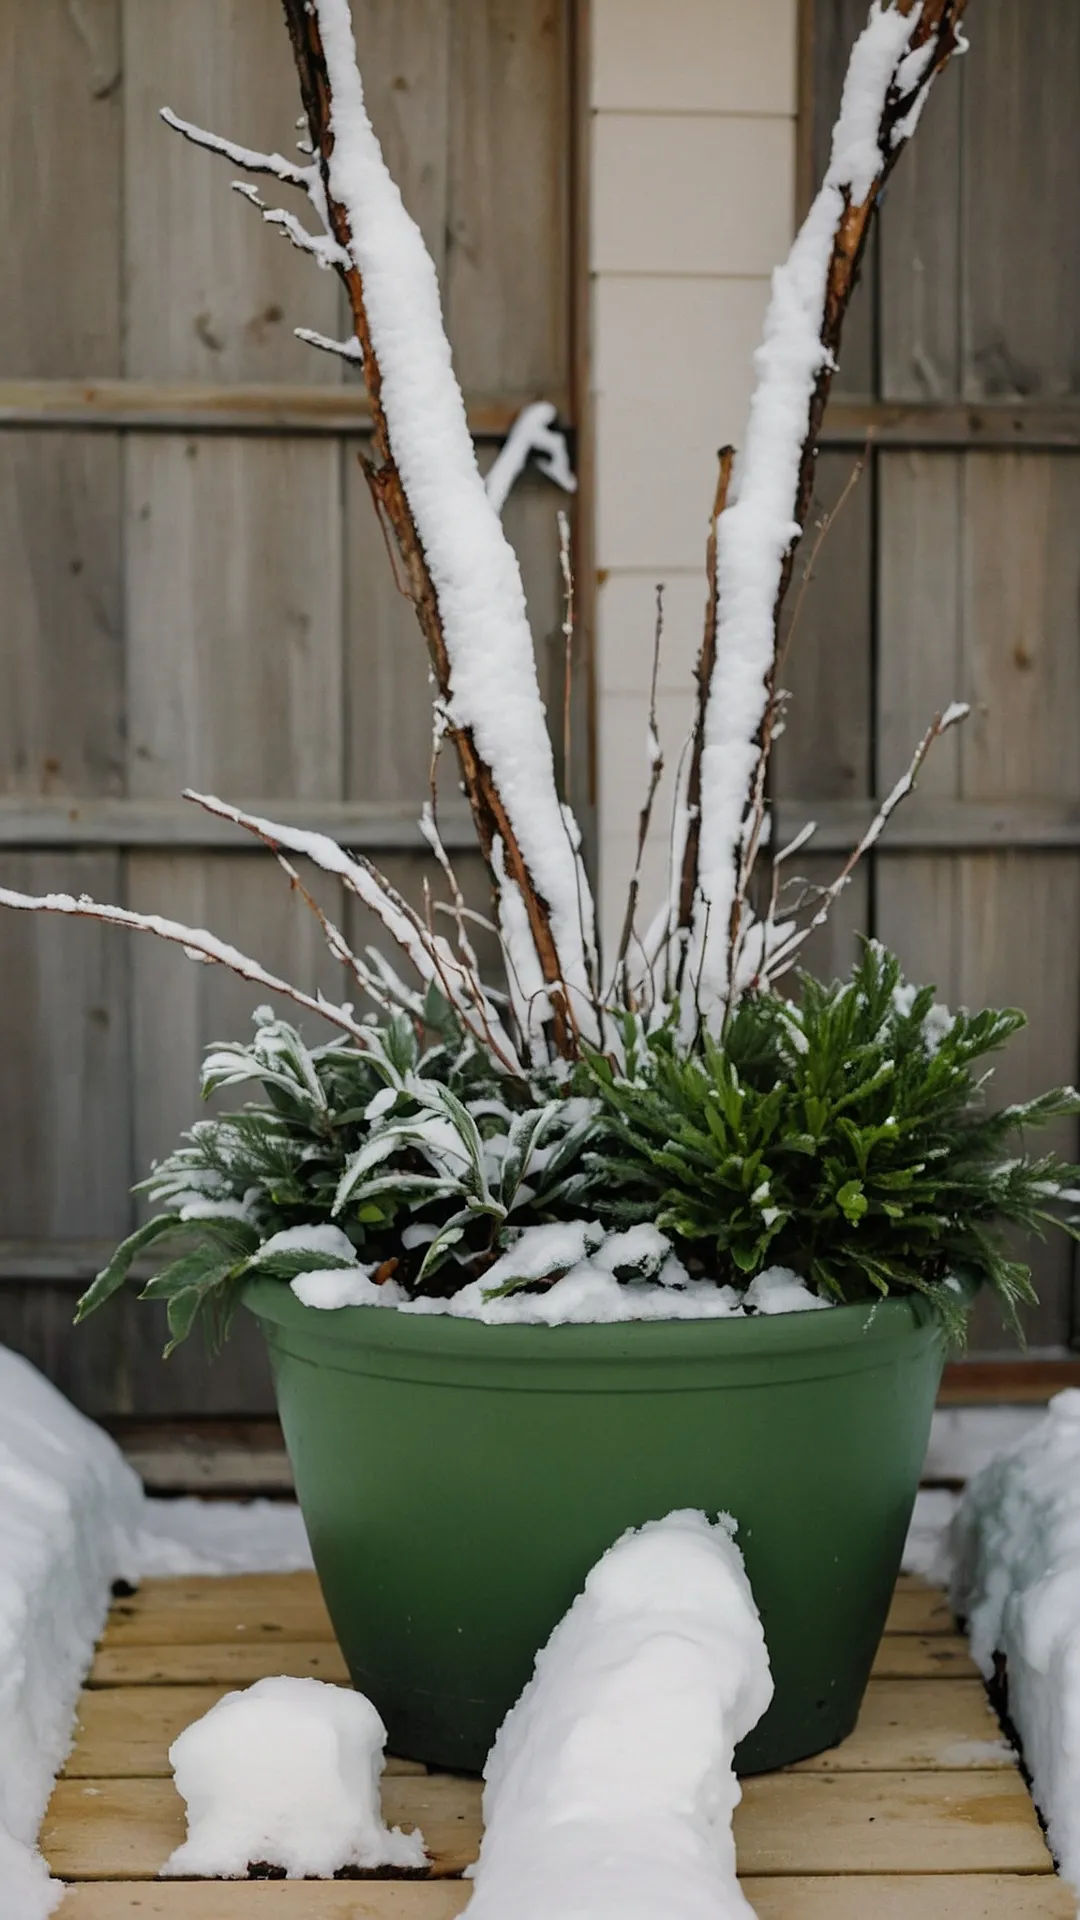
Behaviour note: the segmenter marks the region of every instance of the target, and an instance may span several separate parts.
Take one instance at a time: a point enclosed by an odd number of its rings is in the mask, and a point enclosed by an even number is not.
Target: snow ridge
[[[735,1747],[766,1711],[773,1689],[761,1624],[729,1521],[711,1527],[703,1514],[685,1510],[624,1535],[589,1573],[583,1590],[538,1656],[534,1676],[500,1728],[485,1769],[485,1831],[467,1920],[547,1920],[569,1914],[602,1920],[742,1920],[753,1913],[737,1884],[731,1817],[742,1795],[731,1764]]]

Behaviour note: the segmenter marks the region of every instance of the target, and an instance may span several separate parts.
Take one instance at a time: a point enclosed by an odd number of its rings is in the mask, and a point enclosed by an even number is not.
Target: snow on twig
[[[485,480],[486,495],[500,516],[509,494],[534,453],[538,456],[536,464],[547,477],[568,492],[576,491],[577,479],[571,467],[565,434],[553,427],[558,411],[552,402],[535,402],[523,408],[516,418]]]
[[[0,904],[14,909],[51,912],[87,918],[152,933],[183,948],[188,957],[209,964],[219,963],[249,982],[285,996],[344,1030],[365,1047],[370,1044],[370,1034],[354,1017],[350,1007],[327,1001],[322,995],[312,996],[266,970],[262,965],[205,930],[193,928],[158,915],[141,913],[97,902],[86,894],[78,897],[61,893],[33,896],[0,887]]]
[[[884,800],[861,838],[834,880],[821,894],[818,908],[808,923],[791,931],[776,945],[767,959],[765,970],[771,979],[790,969],[795,954],[814,931],[824,923],[833,904],[847,884],[856,865],[878,840],[895,810],[914,789],[919,772],[933,744],[947,731],[968,717],[971,708],[965,703],[953,702],[935,719],[922,738],[907,769]],[[808,823],[778,858],[786,859],[808,840],[813,830],[813,823]]]
[[[385,165],[365,105],[347,0],[313,0],[330,87],[333,145],[328,158],[329,196],[348,216],[351,255],[362,281],[365,311],[381,379],[381,397],[391,449],[437,597],[449,667],[452,723],[470,734],[493,779],[530,878],[547,912],[574,1021],[596,1030],[578,897],[588,884],[564,831],[518,563],[483,485],[444,329],[434,265]]]
[[[312,234],[292,211],[282,208],[263,208],[263,218],[268,224],[278,227],[285,237],[300,250],[312,255],[321,269],[325,270],[347,264],[347,255],[334,239],[326,233]]]
[[[183,796],[217,817],[227,819],[253,833],[276,853],[283,846],[308,858],[315,865],[340,879],[379,919],[425,983],[438,987],[469,1029],[511,1073],[521,1073],[517,1052],[481,982],[443,938],[430,934],[421,917],[364,856],[351,856],[326,834],[286,826],[249,813],[215,797],[188,789]]]
[[[193,144],[224,157],[251,172],[268,175],[309,192],[319,174],[315,165],[300,166],[276,152],[268,154],[251,149],[211,132],[183,119],[168,108],[160,108],[160,117],[167,125]]]
[[[315,348],[337,356],[355,364],[362,364],[363,356],[361,345],[355,335],[343,340],[336,340],[316,330],[303,327],[295,327],[293,331],[296,338]]]

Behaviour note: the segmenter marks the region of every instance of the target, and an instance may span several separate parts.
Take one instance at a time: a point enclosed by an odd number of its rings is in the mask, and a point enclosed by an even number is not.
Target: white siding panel
[[[706,589],[703,544],[702,561],[696,570],[684,572],[659,567],[653,572],[618,572],[605,575],[599,588],[597,626],[597,683],[602,695],[609,691],[646,692],[651,682],[657,583],[664,585],[664,611],[657,686],[664,692],[685,692],[690,686],[702,638]]]
[[[792,227],[794,195],[794,122],[788,117],[621,113],[599,114],[595,129],[593,175],[593,266],[599,272],[746,276],[768,274],[787,247]]]
[[[714,495],[717,448],[742,437],[751,389],[753,351],[759,339],[770,283],[765,279],[657,279],[602,275],[594,283],[594,367],[598,461],[597,494],[597,557],[600,568],[694,568],[701,564],[708,512]]]
[[[593,0],[593,102],[601,109],[631,108],[684,112],[795,113],[796,99],[797,0],[663,0]]]

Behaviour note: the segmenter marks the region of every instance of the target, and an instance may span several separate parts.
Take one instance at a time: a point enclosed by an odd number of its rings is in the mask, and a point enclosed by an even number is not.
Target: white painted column
[[[717,448],[742,437],[771,269],[788,249],[794,220],[797,0],[593,0],[591,304],[596,447],[598,606],[597,699],[601,913],[609,944],[621,921],[647,773],[645,742],[656,583],[665,582],[665,635],[660,668],[659,723],[666,768],[645,869],[643,923],[661,896],[674,771],[692,712],[691,673],[701,638],[707,517],[715,486]]]

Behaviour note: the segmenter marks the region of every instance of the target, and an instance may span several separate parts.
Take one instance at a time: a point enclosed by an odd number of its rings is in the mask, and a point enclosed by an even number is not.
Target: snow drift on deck
[[[700,1512],[677,1512],[622,1537],[590,1572],[582,1592],[537,1657],[535,1675],[501,1727],[485,1769],[485,1830],[468,1920],[674,1920],[743,1920],[752,1912],[737,1885],[731,1819],[741,1793],[731,1765],[736,1744],[758,1721],[771,1700],[772,1684],[762,1628],[738,1550],[724,1525],[711,1526]]]

